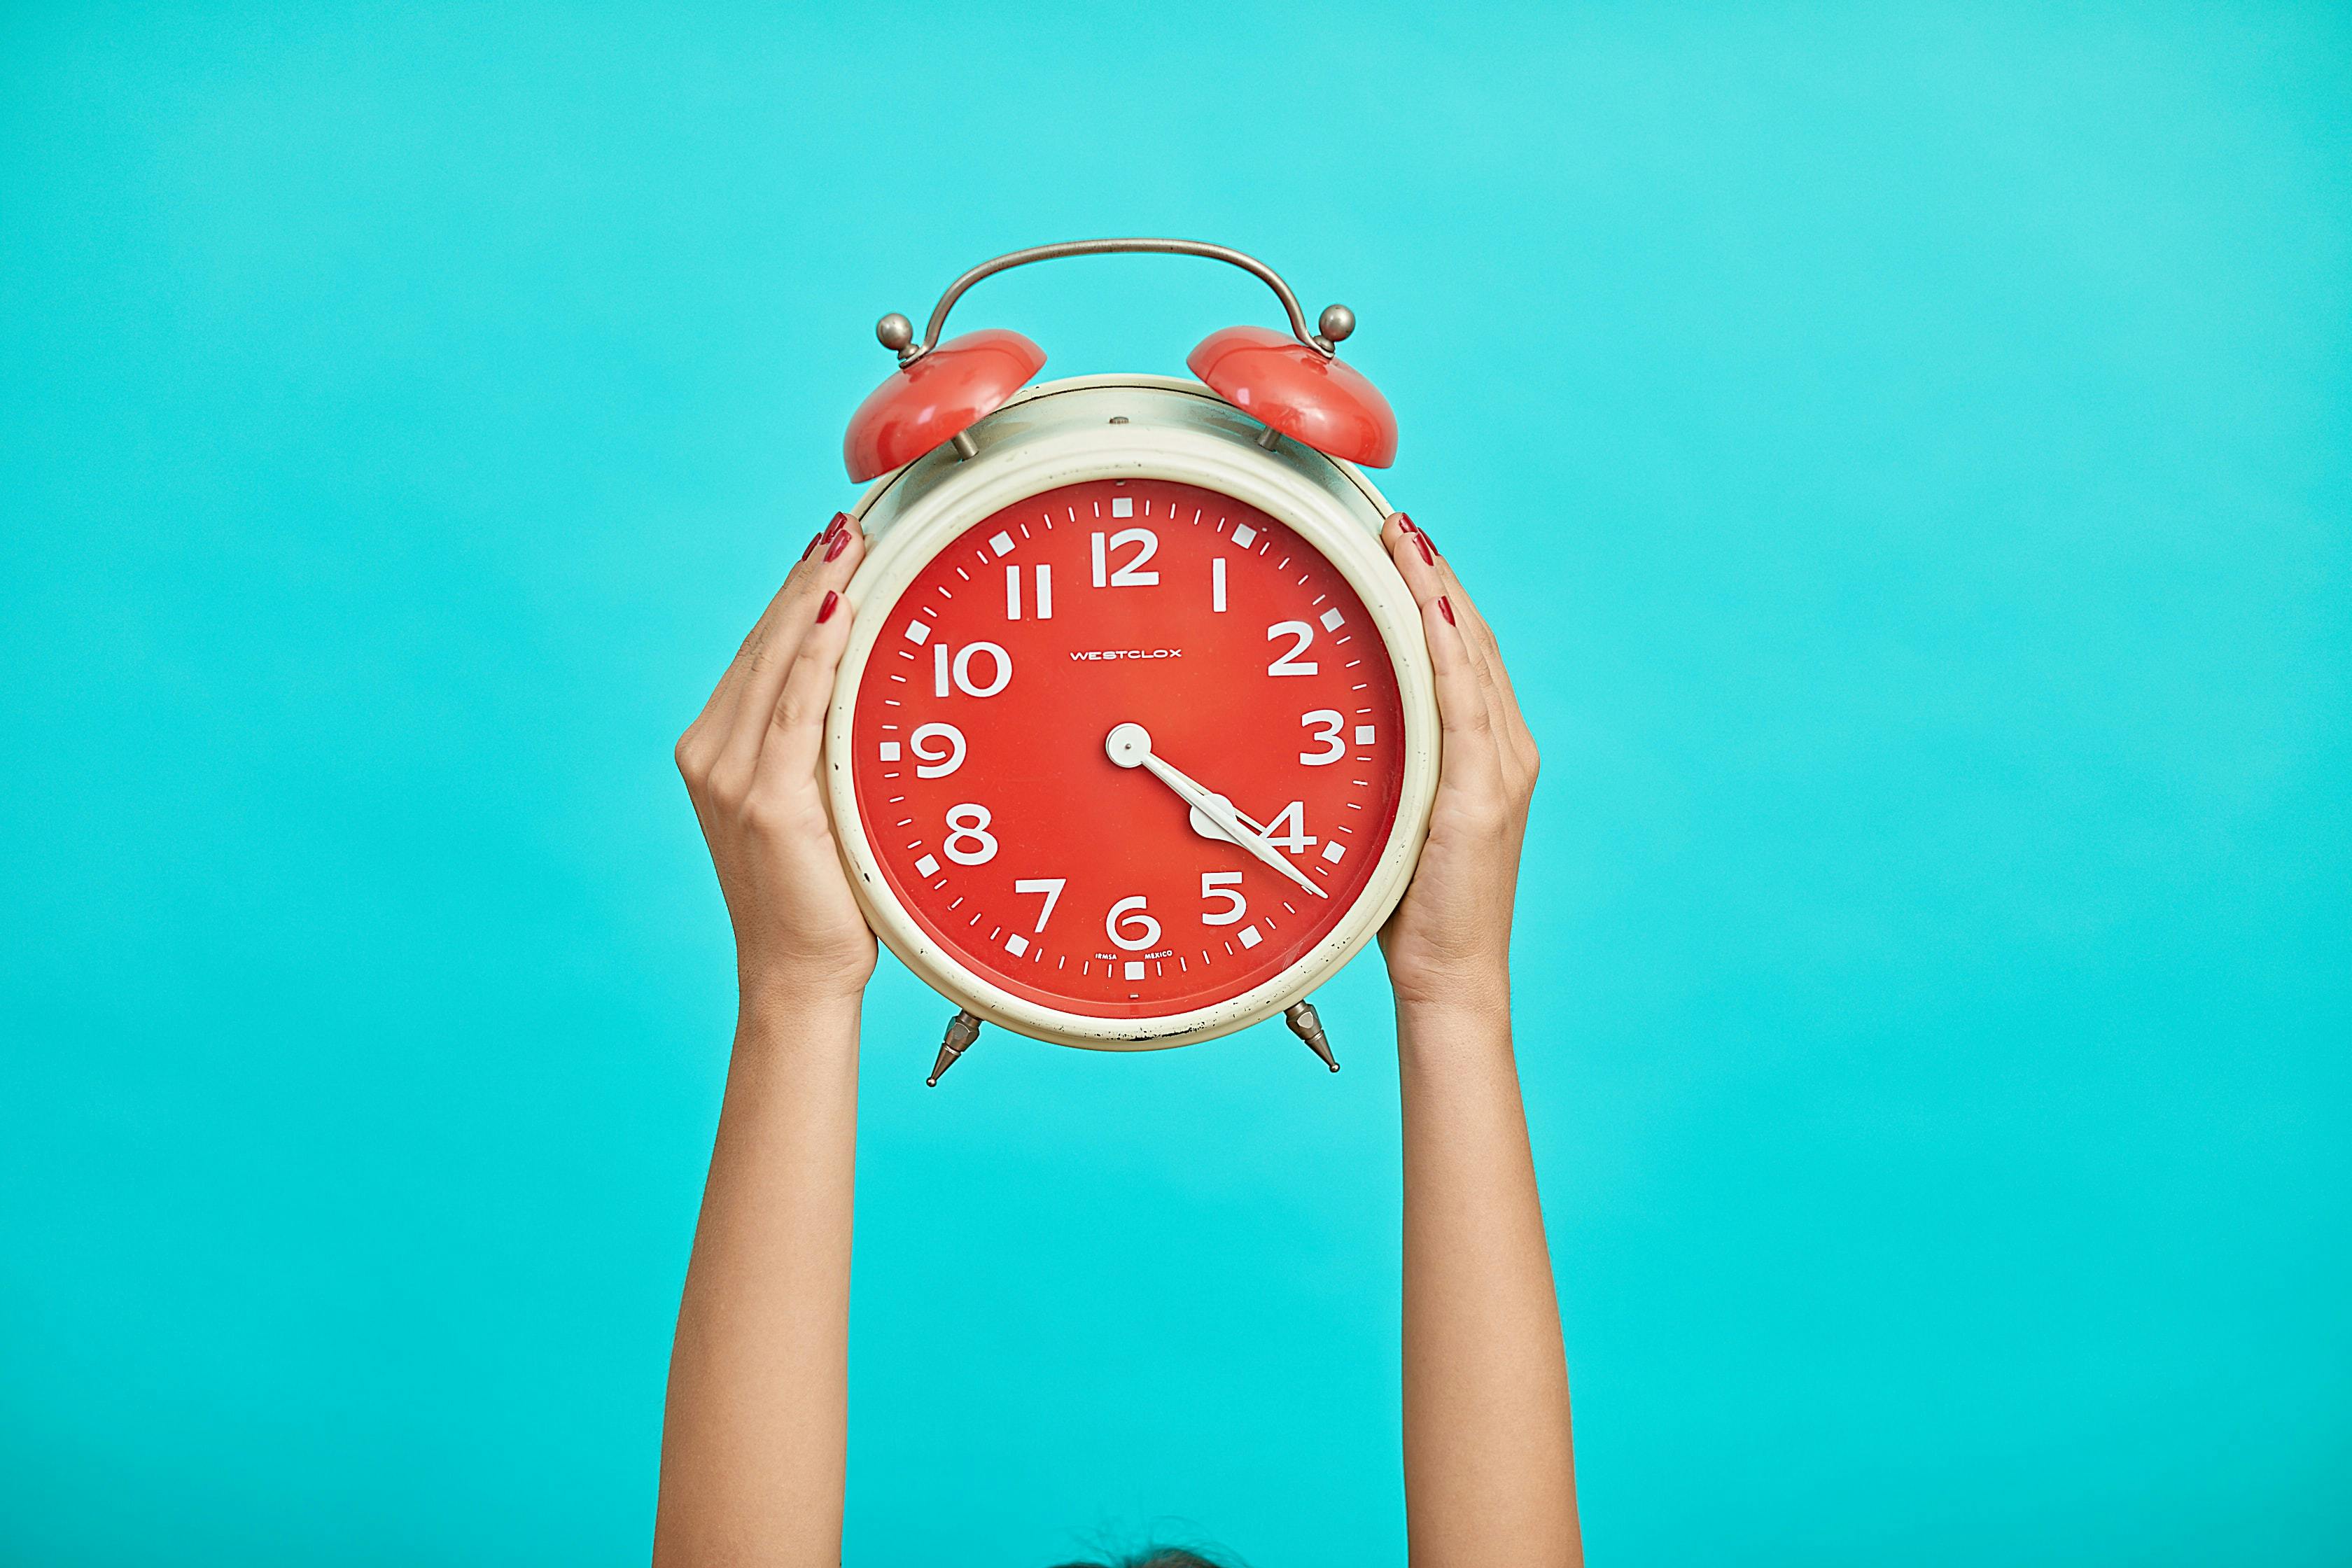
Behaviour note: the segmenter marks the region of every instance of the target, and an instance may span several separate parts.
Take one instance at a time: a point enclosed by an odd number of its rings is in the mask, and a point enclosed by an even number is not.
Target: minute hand
[[[1328,894],[1289,861],[1288,858],[1241,821],[1231,805],[1156,755],[1150,749],[1149,735],[1139,725],[1122,724],[1112,731],[1107,746],[1114,761],[1125,766],[1143,765],[1234,842],[1314,896],[1328,899]]]
[[[1291,863],[1287,857],[1242,822],[1233,807],[1152,752],[1146,752],[1142,764],[1198,810],[1202,811],[1219,829],[1262,861],[1318,898],[1328,898],[1325,891]]]

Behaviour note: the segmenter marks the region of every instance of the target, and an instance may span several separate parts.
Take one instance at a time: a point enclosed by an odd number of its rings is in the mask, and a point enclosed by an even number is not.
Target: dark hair
[[[1130,1556],[1115,1564],[1094,1563],[1074,1563],[1058,1565],[1058,1568],[1223,1568],[1221,1564],[1191,1551],[1180,1548],[1158,1548]]]

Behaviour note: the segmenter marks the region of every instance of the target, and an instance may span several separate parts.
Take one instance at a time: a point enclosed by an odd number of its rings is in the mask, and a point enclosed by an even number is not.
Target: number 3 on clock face
[[[1380,632],[1345,574],[1297,531],[1261,509],[1204,487],[1155,478],[1076,483],[1022,499],[949,538],[883,607],[856,679],[847,751],[856,816],[886,891],[928,943],[1007,995],[1083,1020],[1152,1020],[1195,1015],[1262,987],[1324,943],[1361,897],[1398,821],[1407,743],[1398,674]],[[1150,756],[1114,760],[1106,740],[1119,726],[1139,726]],[[1219,817],[1258,843],[1238,843]]]

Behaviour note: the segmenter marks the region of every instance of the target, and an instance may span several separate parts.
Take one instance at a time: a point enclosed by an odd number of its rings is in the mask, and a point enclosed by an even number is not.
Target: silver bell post
[[[982,1020],[967,1010],[959,1010],[948,1026],[944,1039],[927,1080],[927,1087],[936,1087],[940,1079],[956,1062],[975,1040],[982,1027]]]
[[[1340,1069],[1313,1005],[1302,1000],[1286,1010],[1285,1018],[1289,1026],[1328,1067],[1332,1073]]]

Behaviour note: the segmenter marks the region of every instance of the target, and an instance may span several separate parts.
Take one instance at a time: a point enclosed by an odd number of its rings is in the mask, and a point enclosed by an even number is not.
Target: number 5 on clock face
[[[1247,900],[1239,889],[1243,877],[1241,872],[1204,872],[1201,875],[1201,893],[1204,906],[1223,901],[1214,910],[1205,908],[1201,917],[1202,924],[1210,926],[1227,926],[1238,923],[1247,912]]]

